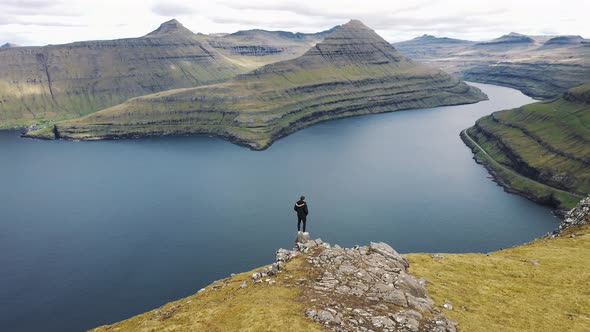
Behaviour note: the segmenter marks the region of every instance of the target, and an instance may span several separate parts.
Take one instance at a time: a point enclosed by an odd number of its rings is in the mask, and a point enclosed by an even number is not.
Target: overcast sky
[[[251,0],[242,1],[234,0],[176,0],[170,1],[154,0],[0,0],[0,43],[11,42],[23,45],[57,44],[83,40],[124,38],[142,36],[155,29],[164,21],[175,18],[192,31],[206,33],[229,32],[255,28],[301,32],[317,32],[344,23],[353,18],[361,20],[391,42],[406,40],[424,34],[474,40],[491,39],[512,31],[528,34],[575,34],[590,38],[590,0],[498,0],[488,1],[466,0],[418,0],[412,1],[340,0],[336,1],[310,0],[289,1]]]

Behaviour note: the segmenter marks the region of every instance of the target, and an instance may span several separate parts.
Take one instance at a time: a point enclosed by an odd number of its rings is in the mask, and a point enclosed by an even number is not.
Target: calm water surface
[[[488,94],[491,100],[470,105],[408,111],[351,118],[319,124],[278,141],[267,151],[257,152],[209,137],[147,139],[93,142],[41,141],[19,138],[17,131],[0,131],[0,331],[78,331],[121,320],[191,294],[217,279],[272,262],[277,247],[291,248],[297,226],[292,206],[300,194],[307,195],[310,208],[308,227],[312,235],[331,243],[349,246],[383,240],[402,252],[485,252],[522,243],[556,228],[557,221],[548,209],[505,192],[489,179],[487,172],[472,160],[472,154],[459,138],[459,132],[480,117],[497,110],[516,107],[534,101],[513,89],[474,83]]]

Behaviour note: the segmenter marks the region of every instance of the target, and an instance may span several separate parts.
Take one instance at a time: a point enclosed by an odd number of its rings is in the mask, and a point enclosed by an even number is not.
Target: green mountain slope
[[[228,60],[199,37],[173,19],[163,24],[155,31],[143,37],[108,41],[88,41],[62,45],[52,45],[41,47],[0,48],[0,128],[37,123],[51,120],[77,117],[118,104],[132,97],[170,89],[208,84],[224,81],[248,69]]]
[[[577,36],[529,36],[512,33],[488,42],[476,43],[429,36],[422,36],[409,41],[394,43],[396,48],[414,60],[437,67],[469,81],[501,85],[515,88],[532,97],[544,99],[557,97],[569,89],[590,82],[590,41]]]
[[[194,88],[168,91],[132,99],[125,103],[79,119],[58,123],[54,127],[28,132],[30,137],[78,139],[84,140],[165,135],[210,134],[224,137],[255,149],[264,149],[277,139],[304,127],[320,121],[349,116],[406,109],[473,103],[487,98],[482,92],[437,69],[418,64],[404,57],[373,31],[358,21],[353,20],[330,33],[326,38],[300,57],[268,65],[224,83]]]
[[[561,98],[548,102],[533,103],[516,109],[497,112],[478,120],[475,125],[467,130],[463,138],[479,155],[480,160],[494,172],[499,181],[508,187],[538,201],[564,208],[571,208],[581,197],[590,193],[590,85],[585,85],[570,90]],[[500,165],[513,173],[498,169]],[[490,158],[482,155],[482,148]],[[474,141],[479,147],[473,146]]]

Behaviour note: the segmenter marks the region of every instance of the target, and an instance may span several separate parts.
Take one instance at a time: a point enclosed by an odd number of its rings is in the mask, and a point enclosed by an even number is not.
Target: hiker
[[[306,218],[308,214],[308,207],[305,201],[305,197],[301,196],[299,201],[297,201],[294,207],[294,209],[297,213],[298,222],[297,227],[298,225],[298,232],[302,231],[301,230],[301,222],[303,222],[303,232],[307,231],[306,230]]]

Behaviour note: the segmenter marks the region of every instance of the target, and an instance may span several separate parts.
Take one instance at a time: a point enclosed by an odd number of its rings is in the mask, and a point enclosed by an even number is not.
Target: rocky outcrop
[[[133,99],[125,103],[79,119],[55,124],[57,130],[62,138],[85,140],[168,135],[188,135],[203,134],[219,136],[254,149],[265,149],[278,139],[307,126],[322,121],[350,116],[408,109],[473,103],[487,98],[482,92],[439,70],[413,62],[402,55],[386,41],[359,21],[353,21],[335,29],[322,41],[297,58],[264,66],[225,83],[189,89],[174,90]],[[33,137],[52,138],[53,132],[46,130],[37,130],[27,134]]]
[[[577,225],[581,225],[590,223],[590,197],[587,197],[579,202],[577,206],[566,214],[564,219],[559,226],[560,230],[564,230],[572,226]]]
[[[409,265],[406,259],[385,243],[372,243],[366,247],[343,248],[337,245],[333,246],[319,239],[310,241],[308,233],[298,234],[296,246],[293,250],[279,249],[277,253],[277,266],[305,252],[306,261],[313,266],[316,277],[303,285],[304,292],[303,296],[307,303],[305,315],[332,330],[339,331],[455,331],[455,323],[447,319],[434,304],[425,287],[426,280],[414,278],[408,271]],[[263,274],[273,273],[268,268],[264,271],[255,273],[253,279],[260,280]]]

